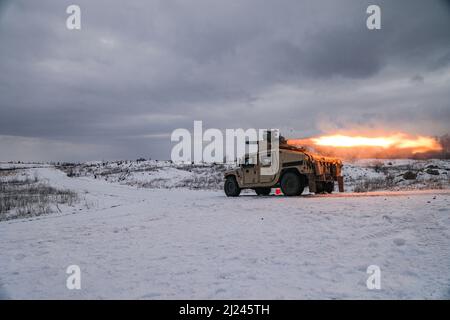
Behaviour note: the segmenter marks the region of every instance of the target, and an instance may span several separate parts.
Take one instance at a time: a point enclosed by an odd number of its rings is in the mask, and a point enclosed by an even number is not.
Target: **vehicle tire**
[[[241,189],[238,184],[235,177],[233,176],[228,176],[225,181],[224,185],[224,189],[225,193],[228,197],[236,197],[240,195]]]
[[[326,192],[331,194],[334,190],[334,182],[332,181],[328,182],[325,185],[325,190]]]
[[[257,195],[268,196],[270,194],[271,190],[271,188],[269,187],[265,188],[267,187],[259,187],[261,188],[256,188],[254,189]]]
[[[302,191],[303,193],[304,186],[301,179],[299,175],[293,172],[287,172],[282,176],[280,186],[281,184],[281,189],[284,195],[289,196],[296,196],[301,195]]]
[[[326,184],[325,182],[317,181],[316,182],[316,189],[315,194],[321,194],[326,193]]]

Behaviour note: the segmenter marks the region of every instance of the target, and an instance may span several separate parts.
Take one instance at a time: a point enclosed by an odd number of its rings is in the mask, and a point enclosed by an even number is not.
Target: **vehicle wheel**
[[[326,184],[327,183],[323,182],[318,181],[320,182],[316,182],[316,190],[315,194],[321,194],[326,192]]]
[[[260,187],[262,188],[256,188],[254,189],[257,195],[259,195],[266,196],[270,194],[271,190],[271,188],[267,187],[269,188]]]
[[[224,189],[225,193],[228,197],[236,197],[240,195],[241,190],[234,176],[228,176],[225,181],[224,185]]]
[[[330,181],[332,182],[327,182],[325,185],[325,191],[328,193],[332,193],[334,190],[334,182]]]
[[[287,172],[282,176],[281,181],[281,189],[284,195],[289,196],[297,196],[301,194],[303,192],[304,186],[299,175],[293,172]]]

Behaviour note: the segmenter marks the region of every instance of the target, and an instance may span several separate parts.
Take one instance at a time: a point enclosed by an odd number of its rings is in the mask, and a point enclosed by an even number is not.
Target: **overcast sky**
[[[152,1],[72,0],[0,1],[0,160],[70,160],[135,159],[139,157],[168,159],[171,151],[170,133],[177,128],[192,129],[194,120],[203,120],[205,128],[279,128],[288,137],[302,137],[342,130],[364,130],[405,131],[416,134],[439,135],[449,132],[450,114],[450,1],[432,1],[290,0],[170,0]],[[81,8],[82,29],[73,31],[66,28],[66,7],[77,3]],[[366,29],[366,8],[371,4],[380,4],[382,29],[373,31]]]

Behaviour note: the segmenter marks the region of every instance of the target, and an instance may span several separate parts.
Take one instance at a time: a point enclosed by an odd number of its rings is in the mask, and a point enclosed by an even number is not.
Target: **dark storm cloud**
[[[278,127],[294,135],[311,135],[330,128],[357,127],[379,127],[431,134],[445,133],[449,122],[450,80],[450,7],[447,1],[330,1],[259,1],[255,0],[233,1],[194,0],[190,1],[75,1],[82,8],[82,31],[70,31],[65,28],[66,7],[74,1],[1,1],[0,2],[0,161],[15,158],[81,160],[149,156],[167,159],[171,146],[168,136],[173,129],[181,127],[191,128],[193,120],[204,120],[205,126],[224,128],[247,127]],[[382,30],[368,31],[365,25],[368,4],[380,4],[382,11]]]

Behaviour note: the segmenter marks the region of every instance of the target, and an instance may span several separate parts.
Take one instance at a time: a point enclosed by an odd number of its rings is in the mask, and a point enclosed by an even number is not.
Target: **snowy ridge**
[[[196,165],[188,164],[182,165],[173,163],[169,161],[160,161],[151,160],[147,161],[129,161],[95,162],[59,166],[70,176],[85,176],[112,182],[128,185],[149,188],[163,188],[167,189],[180,188],[218,190],[222,188],[223,182],[223,172],[232,166],[227,165],[201,164]],[[387,160],[369,159],[367,160],[345,161],[343,171],[346,190],[362,192],[380,190],[442,189],[450,187],[450,160],[417,160],[401,159]],[[405,176],[409,171],[409,176]]]
[[[78,164],[65,164],[58,167],[72,177],[86,176],[111,182],[116,182],[122,184],[147,188],[166,189],[178,188],[201,189],[220,189],[223,182],[223,172],[229,167],[224,165],[204,164],[175,164],[170,161],[166,161],[148,160],[149,161],[124,161],[102,162],[94,162]]]
[[[426,189],[445,189],[450,188],[450,160],[440,160],[436,159],[426,160],[394,159],[363,159],[365,160],[348,161],[344,163],[344,180],[346,190],[361,192],[379,190],[403,190]]]

